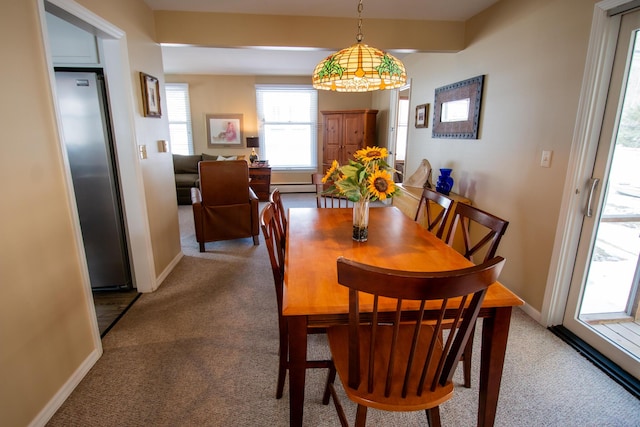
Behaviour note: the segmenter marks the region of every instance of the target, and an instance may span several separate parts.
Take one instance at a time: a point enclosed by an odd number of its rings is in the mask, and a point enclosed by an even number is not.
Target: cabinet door
[[[344,114],[344,141],[342,155],[341,164],[346,163],[351,159],[352,159],[355,152],[363,147],[364,123],[363,115],[359,113],[357,114]]]
[[[331,114],[324,117],[324,136],[323,159],[323,172],[329,168],[333,160],[338,160],[342,165],[343,161],[341,159],[341,150],[343,137],[342,124],[342,114]]]

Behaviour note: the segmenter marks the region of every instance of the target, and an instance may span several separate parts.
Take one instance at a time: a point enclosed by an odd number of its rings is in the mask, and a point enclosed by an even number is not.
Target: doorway
[[[393,157],[393,163],[391,166],[397,171],[394,175],[394,181],[400,183],[404,182],[406,152],[408,137],[409,112],[410,94],[410,83],[394,91],[396,96],[391,96],[390,115],[390,130],[389,134],[390,142],[390,153]]]
[[[156,286],[152,249],[145,201],[141,167],[138,162],[134,118],[133,91],[130,68],[127,57],[126,33],[71,0],[40,0],[38,3],[42,30],[45,40],[45,48],[48,53],[46,59],[49,66],[51,87],[55,105],[56,84],[47,13],[52,14],[96,36],[101,42],[101,65],[108,80],[107,94],[110,105],[118,105],[118,108],[111,110],[112,127],[115,144],[115,162],[121,175],[121,181],[126,184],[121,186],[123,207],[125,212],[124,226],[128,239],[133,284],[138,292],[152,292]],[[95,312],[96,308],[90,283],[88,269],[85,265],[86,299],[87,310]],[[69,198],[70,207],[76,218],[75,224],[78,247],[83,247],[82,236],[79,217],[73,198]],[[101,348],[100,337],[105,328],[98,327],[97,315],[91,320],[95,322],[94,337],[96,348]],[[74,193],[71,172],[67,170],[67,184],[69,195]],[[60,111],[56,108],[60,135],[59,140],[64,142],[63,126],[60,117]],[[69,164],[64,143],[60,144],[61,157]]]
[[[640,276],[640,177],[637,170],[640,160],[640,70],[640,11],[626,13],[616,19],[620,22],[617,43],[610,45],[615,51],[602,122],[588,180],[585,186],[584,207],[579,240],[562,322],[563,327],[602,357],[602,364],[613,363],[613,367],[628,384],[637,384],[640,377],[640,327],[638,305],[639,298],[638,283]]]

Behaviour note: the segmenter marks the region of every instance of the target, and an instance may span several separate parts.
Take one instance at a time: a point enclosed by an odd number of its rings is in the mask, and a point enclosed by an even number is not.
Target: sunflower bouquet
[[[384,160],[388,155],[387,149],[378,147],[367,147],[355,152],[353,160],[349,160],[349,164],[340,166],[338,162],[334,160],[322,179],[322,183],[327,183],[331,186],[325,190],[325,194],[342,196],[355,203],[354,210],[354,240],[366,240],[368,220],[368,201],[385,200],[399,194],[399,188],[395,186],[392,176],[393,170]]]
[[[354,160],[349,160],[349,164],[340,166],[335,159],[321,181],[332,185],[324,192],[330,194],[337,194],[345,197],[352,202],[385,200],[397,194],[399,189],[395,186],[392,176],[393,169],[383,160],[388,156],[387,148],[367,147],[357,151],[354,155]]]

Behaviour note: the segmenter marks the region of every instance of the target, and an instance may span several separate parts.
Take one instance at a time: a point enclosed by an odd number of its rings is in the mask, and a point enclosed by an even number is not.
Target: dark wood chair
[[[488,287],[496,281],[505,262],[503,258],[497,257],[481,265],[459,270],[438,272],[413,272],[393,270],[363,264],[340,257],[337,262],[338,282],[349,288],[349,325],[333,326],[328,329],[328,337],[335,367],[348,397],[358,405],[355,426],[365,426],[368,407],[391,411],[410,411],[425,410],[430,427],[440,426],[439,405],[453,397],[454,389],[452,379],[459,359],[471,334]],[[348,423],[338,398],[334,383],[335,378],[331,377],[328,386],[342,425],[347,427]],[[395,311],[387,311],[390,306],[387,299],[392,298]],[[443,328],[450,328],[446,335]],[[409,303],[415,304],[409,309]]]
[[[286,213],[279,189],[275,188],[269,195],[269,201],[274,204],[275,214],[280,235],[281,235],[283,248],[286,241],[286,237],[287,221]]]
[[[457,232],[462,233],[463,239],[463,249],[462,253],[466,258],[475,263],[474,255],[482,260],[479,262],[485,262],[495,256],[499,243],[507,228],[508,222],[489,213],[464,203],[457,203],[453,213],[453,218],[450,223],[446,234],[445,242],[452,247]],[[471,388],[471,371],[474,330],[468,343],[463,356],[464,387]],[[470,232],[473,227],[473,238]]]
[[[316,187],[316,192],[317,208],[344,208],[353,207],[353,203],[349,201],[346,197],[335,194],[328,194],[324,193],[324,188],[325,184],[322,183],[323,175],[317,173],[312,175],[312,182]]]
[[[285,250],[283,244],[284,241],[280,233],[277,218],[277,214],[274,203],[269,202],[263,209],[260,214],[260,220],[262,231],[268,251],[274,280],[277,301],[279,334],[279,362],[276,398],[280,399],[283,394],[286,372],[288,368],[288,324],[282,313],[283,305],[284,269]],[[331,360],[320,360],[316,361],[307,361],[306,368],[329,368],[329,377],[335,377],[335,370]],[[326,328],[318,328],[308,327],[307,334],[326,333]],[[330,396],[327,388],[323,398],[323,404],[328,404]]]
[[[433,233],[439,238],[442,238],[448,219],[451,213],[451,208],[453,204],[453,200],[444,195],[432,190],[425,186],[422,193],[418,206],[414,220],[418,221],[424,216],[426,225],[428,230]],[[434,207],[433,204],[438,204],[441,208]]]

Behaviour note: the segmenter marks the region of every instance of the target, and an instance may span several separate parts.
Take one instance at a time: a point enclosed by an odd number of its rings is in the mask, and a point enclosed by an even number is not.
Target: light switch
[[[162,153],[163,152],[168,152],[168,142],[165,140],[158,140],[158,151]]]
[[[551,164],[551,160],[553,152],[554,151],[548,150],[543,150],[542,153],[541,159],[540,166],[543,167],[549,168]]]
[[[139,151],[140,159],[145,160],[143,159],[147,159],[147,152],[146,145],[140,145],[139,147]]]

